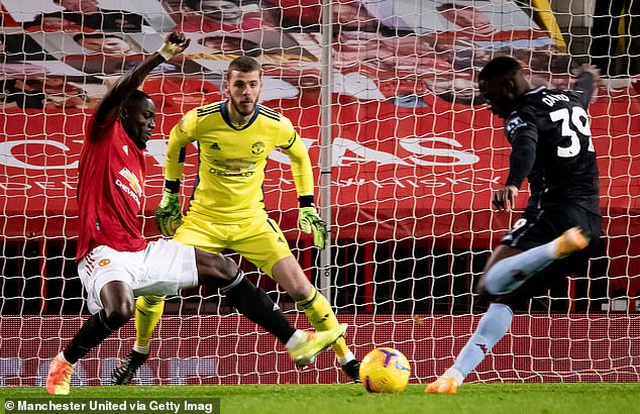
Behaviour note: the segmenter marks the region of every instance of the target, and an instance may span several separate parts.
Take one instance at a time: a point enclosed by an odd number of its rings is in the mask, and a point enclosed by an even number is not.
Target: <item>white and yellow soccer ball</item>
[[[360,367],[360,379],[365,389],[370,392],[375,393],[391,393],[403,391],[408,383],[411,372],[411,367],[406,357],[399,351],[395,349],[387,347],[379,347],[369,352],[362,361]]]

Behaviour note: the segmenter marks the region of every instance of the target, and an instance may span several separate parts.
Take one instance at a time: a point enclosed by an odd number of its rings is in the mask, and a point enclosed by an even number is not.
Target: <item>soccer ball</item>
[[[361,363],[359,372],[361,381],[366,390],[373,393],[389,393],[400,392],[404,390],[408,382],[411,372],[410,364],[407,359],[400,351],[387,347],[380,347],[369,352],[364,358]]]

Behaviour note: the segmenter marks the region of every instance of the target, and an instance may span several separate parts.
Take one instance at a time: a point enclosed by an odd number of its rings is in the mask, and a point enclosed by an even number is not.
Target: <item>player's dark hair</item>
[[[135,90],[127,99],[124,103],[124,107],[128,109],[135,108],[139,107],[140,103],[144,101],[144,100],[151,99],[151,97],[146,93],[140,90]]]
[[[499,56],[488,62],[481,71],[478,78],[479,81],[490,81],[503,79],[515,76],[522,68],[518,61],[511,57],[507,56]]]
[[[247,73],[261,70],[261,66],[257,60],[251,57],[247,56],[241,56],[234,59],[229,65],[227,73],[227,78],[230,72],[234,70],[239,71],[237,72]]]

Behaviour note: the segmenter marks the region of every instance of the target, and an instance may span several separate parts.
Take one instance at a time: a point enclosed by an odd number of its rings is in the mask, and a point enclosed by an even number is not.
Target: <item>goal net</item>
[[[632,143],[640,134],[638,84],[635,70],[634,39],[623,32],[637,23],[621,10],[596,11],[585,2],[566,0],[553,17],[548,2],[532,0],[530,7],[514,1],[372,0],[139,0],[128,2],[113,0],[1,0],[0,196],[0,267],[0,385],[42,385],[50,359],[68,343],[88,314],[74,260],[77,237],[77,169],[85,125],[109,84],[157,49],[169,31],[182,30],[193,40],[183,59],[174,59],[160,66],[143,84],[158,107],[157,129],[148,146],[143,225],[145,237],[159,238],[152,216],[162,192],[164,156],[169,131],[187,110],[222,98],[222,76],[230,60],[243,54],[259,59],[264,72],[263,104],[289,116],[309,148],[317,181],[317,202],[330,222],[332,246],[324,256],[312,247],[312,240],[297,229],[297,199],[287,156],[276,151],[271,155],[264,187],[266,209],[280,225],[307,276],[328,295],[341,322],[349,323],[346,341],[359,359],[378,345],[400,349],[412,363],[412,382],[428,382],[448,367],[471,334],[486,306],[472,292],[492,249],[520,215],[491,210],[491,193],[506,180],[510,148],[502,132],[502,122],[485,108],[476,88],[477,73],[492,56],[507,54],[518,59],[536,84],[565,88],[571,84],[571,70],[595,54],[611,68],[591,105],[593,139],[598,155],[604,224],[600,253],[590,264],[517,309],[511,331],[467,380],[476,381],[637,381],[640,352],[640,265],[639,146]],[[234,311],[214,290],[194,289],[167,300],[166,312],[152,340],[151,357],[134,381],[143,384],[331,383],[345,381],[331,351],[323,353],[313,367],[296,371],[281,343]],[[130,351],[135,335],[132,321],[79,362],[72,384],[106,385],[116,361]],[[265,289],[298,328],[310,328],[307,318],[272,280],[229,251],[253,281]],[[183,190],[185,207],[196,178],[197,148],[189,148]],[[589,34],[595,20],[607,34]],[[528,195],[524,190],[516,206],[521,210]],[[609,27],[621,28],[620,36],[609,36]]]

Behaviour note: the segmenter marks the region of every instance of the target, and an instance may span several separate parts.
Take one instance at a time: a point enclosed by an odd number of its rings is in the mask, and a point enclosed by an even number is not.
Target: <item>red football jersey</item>
[[[79,164],[78,200],[80,225],[76,259],[81,259],[94,248],[100,245],[105,245],[119,251],[139,251],[145,249],[147,241],[142,237],[140,212],[142,203],[145,168],[144,154],[126,133],[119,119],[115,119],[109,124],[93,130],[94,118],[93,116],[88,124]]]

